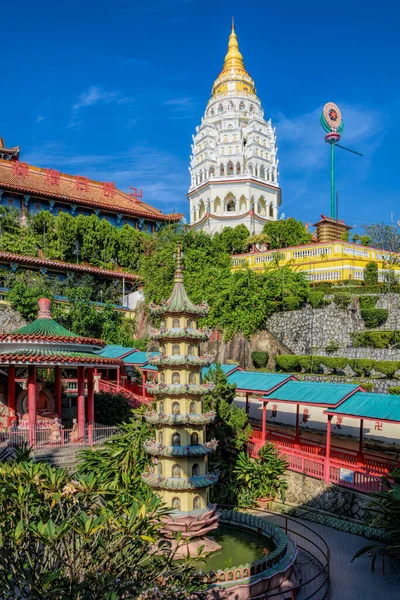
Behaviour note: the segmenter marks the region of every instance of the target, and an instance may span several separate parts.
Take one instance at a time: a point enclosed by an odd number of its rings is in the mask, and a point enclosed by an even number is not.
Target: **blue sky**
[[[8,145],[21,145],[21,160],[44,167],[49,166],[68,173],[86,175],[94,179],[112,181],[126,191],[130,185],[143,188],[144,200],[166,211],[189,212],[186,198],[191,137],[204,111],[214,81],[222,67],[233,14],[235,18],[238,37],[246,68],[254,79],[267,117],[276,128],[284,214],[314,223],[322,212],[329,214],[329,150],[318,118],[324,104],[331,99],[341,107],[345,123],[342,144],[365,154],[362,158],[337,150],[337,187],[340,198],[340,217],[357,226],[366,221],[400,219],[398,173],[400,86],[399,72],[400,42],[398,31],[400,8],[395,0],[377,2],[349,0],[330,3],[291,0],[242,2],[210,0],[84,1],[70,0],[26,2],[2,3],[2,56],[0,108],[0,134]]]

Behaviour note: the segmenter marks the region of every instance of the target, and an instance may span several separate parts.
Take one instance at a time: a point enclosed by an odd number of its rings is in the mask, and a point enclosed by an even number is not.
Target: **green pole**
[[[333,141],[331,144],[331,218],[334,219],[336,218],[335,211],[335,144]]]

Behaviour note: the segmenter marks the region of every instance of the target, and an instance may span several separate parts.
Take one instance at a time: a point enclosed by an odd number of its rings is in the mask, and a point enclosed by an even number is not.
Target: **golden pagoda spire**
[[[231,33],[229,37],[228,47],[228,51],[225,57],[223,71],[227,70],[232,68],[245,69],[242,55],[239,50],[238,42],[237,37],[235,31],[234,18],[232,17]]]

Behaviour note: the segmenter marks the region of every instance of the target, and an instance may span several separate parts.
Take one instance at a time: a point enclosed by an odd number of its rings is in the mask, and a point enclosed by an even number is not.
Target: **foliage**
[[[70,475],[64,470],[58,470],[44,463],[23,462],[19,464],[5,463],[0,466],[0,545],[1,549],[0,576],[1,594],[3,599],[28,598],[34,600],[60,600],[135,599],[140,600],[157,598],[168,600],[191,598],[193,591],[199,588],[199,581],[194,572],[191,561],[177,562],[173,560],[173,553],[166,546],[162,554],[156,554],[161,538],[161,517],[166,513],[159,498],[150,492],[122,491],[106,481],[100,471],[96,470],[86,475]]]
[[[230,254],[235,254],[244,252],[247,250],[249,237],[249,232],[247,228],[243,223],[233,228],[229,227],[225,227],[220,233],[216,234],[218,236],[215,242],[221,245],[224,251]]]
[[[367,264],[364,271],[364,283],[367,285],[377,285],[378,283],[378,266],[376,262],[372,261],[371,261],[367,263]]]
[[[378,327],[386,322],[388,317],[388,310],[381,308],[373,308],[371,309],[362,309],[360,312],[362,318],[367,328],[373,328]]]
[[[388,393],[392,395],[400,395],[400,386],[393,386],[388,389]]]
[[[31,321],[37,317],[38,307],[38,299],[44,296],[52,298],[50,287],[46,281],[41,275],[28,271],[24,271],[13,275],[13,283],[11,288],[7,295],[7,299],[13,308],[18,311],[25,320]]]
[[[251,458],[247,452],[240,452],[233,472],[236,477],[238,488],[238,501],[241,506],[254,505],[259,498],[266,498],[275,499],[278,495],[284,503],[286,497],[287,483],[284,477],[285,472],[287,468],[287,464],[280,456],[276,448],[271,443],[267,443],[260,449],[258,458]]]
[[[266,245],[268,246],[270,240],[269,236],[265,233],[260,233],[258,234],[254,234],[251,236],[246,240],[247,248],[252,248],[253,245],[258,246],[262,246]]]
[[[269,221],[264,225],[263,231],[269,238],[269,249],[276,249],[307,244],[311,241],[312,236],[306,229],[303,223],[292,218],[285,219],[287,220]]]
[[[301,299],[295,296],[287,296],[283,298],[283,309],[287,311],[295,310],[299,309],[302,303]]]
[[[329,369],[336,375],[342,374],[344,370],[349,363],[349,359],[344,358],[340,357],[318,357],[319,360],[321,364]],[[314,357],[316,361],[317,357]]]
[[[375,387],[373,382],[365,382],[365,380],[362,384],[362,386],[366,392],[371,392],[375,389],[373,388]]]
[[[210,499],[215,502],[230,504],[237,504],[237,491],[233,475],[233,469],[237,459],[238,452],[243,451],[251,434],[251,430],[245,410],[236,406],[234,400],[236,393],[236,385],[227,383],[227,379],[220,366],[216,363],[209,371],[205,377],[206,381],[214,382],[214,389],[204,397],[204,411],[214,410],[216,414],[215,422],[207,427],[207,439],[218,439],[217,451],[209,457],[209,470],[219,469],[220,475],[219,482],[210,489]]]
[[[286,372],[294,372],[300,370],[299,357],[296,355],[276,355],[275,357],[276,367],[278,370],[282,370]]]
[[[311,291],[313,292],[309,292],[308,299],[309,304],[314,308],[319,308],[323,306],[324,304],[324,299],[325,293],[322,291]]]
[[[376,303],[378,299],[377,295],[367,295],[365,296],[361,296],[359,299],[360,309],[364,310],[365,309],[371,309],[375,308]]]
[[[101,423],[102,425],[111,426],[117,425],[128,422],[132,418],[133,414],[132,409],[129,404],[127,398],[122,394],[113,394],[105,392],[97,392],[94,397],[95,415],[94,419],[96,423]]]
[[[400,251],[400,235],[396,227],[392,225],[387,225],[384,222],[376,223],[361,226],[370,239],[370,243],[373,247],[395,252]]]
[[[387,378],[392,379],[397,371],[400,369],[400,361],[374,361],[374,369],[379,372]]]
[[[370,246],[371,244],[371,237],[368,235],[363,235],[360,237],[360,241],[361,245],[366,246]]]
[[[350,334],[353,342],[353,346],[357,347],[387,348],[398,347],[400,343],[400,332],[396,331],[388,331],[367,331],[357,332]]]
[[[372,370],[376,371],[388,378],[393,378],[394,374],[400,369],[400,361],[376,361],[368,359],[353,359],[342,357],[337,357],[298,355],[277,355],[275,358],[277,369],[287,372],[297,372],[303,370],[303,372],[317,371],[321,365],[324,366],[336,375],[341,375],[346,367],[350,367],[358,376],[370,374]]]
[[[336,353],[339,348],[339,344],[334,340],[330,340],[327,345],[325,349],[325,351],[329,354]]]
[[[251,354],[252,364],[253,362],[254,367],[259,368],[264,368],[266,367],[268,362],[269,356],[268,352],[264,351],[253,351]]]
[[[351,295],[348,293],[335,293],[333,298],[335,304],[338,308],[345,309],[349,307],[351,302]]]
[[[371,372],[375,365],[375,361],[371,359],[355,359],[351,364],[352,370],[359,376],[363,376],[370,377]]]

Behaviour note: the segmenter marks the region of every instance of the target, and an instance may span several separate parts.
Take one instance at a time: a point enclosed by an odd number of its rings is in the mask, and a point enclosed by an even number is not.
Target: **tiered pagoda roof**
[[[157,456],[178,456],[182,457],[191,456],[204,456],[213,453],[216,449],[218,443],[215,439],[202,444],[181,446],[169,446],[161,444],[154,439],[144,441],[144,449],[150,454]]]
[[[149,363],[155,366],[160,367],[193,366],[205,367],[210,365],[213,358],[213,355],[205,355],[201,356],[191,355],[159,355],[152,357],[149,361]]]
[[[219,472],[209,472],[204,475],[195,476],[187,478],[169,477],[164,477],[153,472],[151,471],[143,474],[142,479],[152,487],[155,488],[159,488],[171,490],[187,490],[204,488],[214,484],[219,479]]]
[[[197,396],[209,393],[213,388],[213,384],[210,382],[202,384],[168,384],[162,383],[150,382],[146,384],[146,388],[151,395],[170,396],[183,396],[192,395]]]
[[[182,340],[187,340],[201,342],[207,341],[211,335],[207,331],[200,329],[192,329],[194,328],[174,328],[167,330],[165,328],[161,328],[158,330],[154,330],[151,332],[153,340],[160,341],[167,339]]]
[[[214,411],[200,414],[169,414],[159,413],[155,411],[149,411],[144,414],[146,421],[152,424],[159,425],[165,424],[166,425],[206,425],[211,423],[215,420],[216,414]]]

